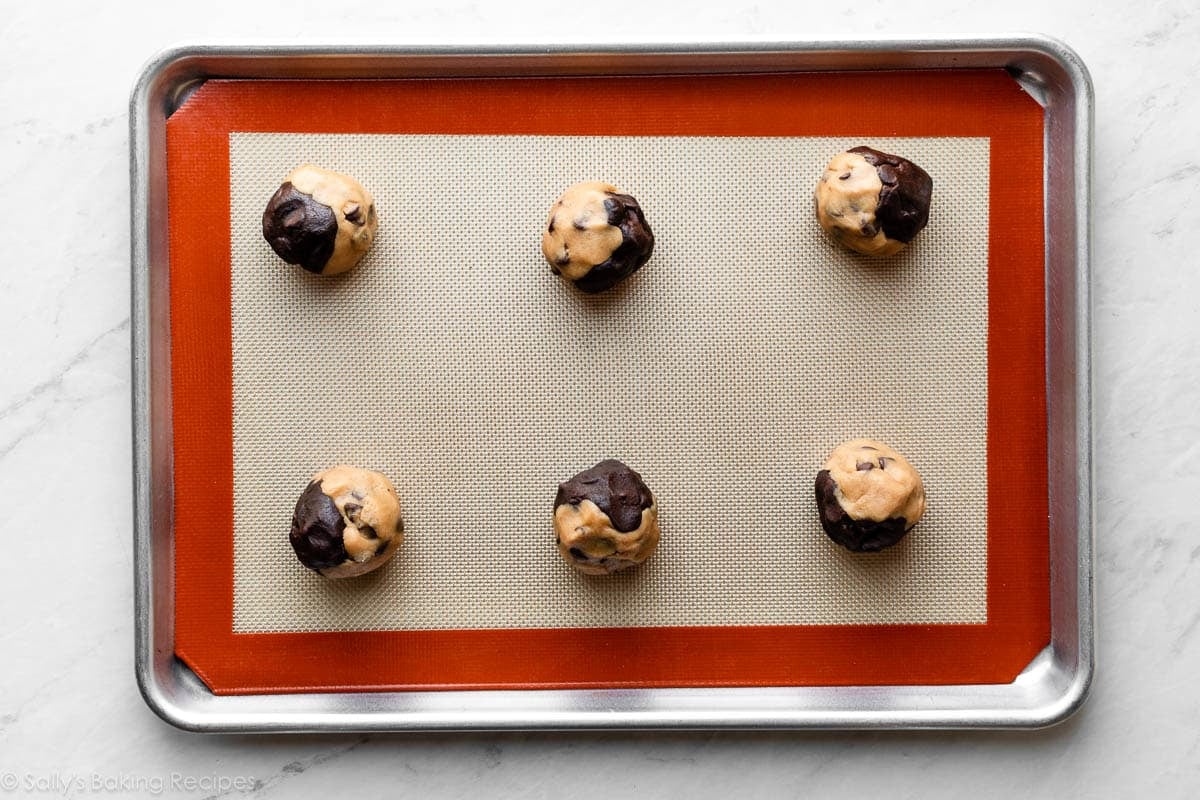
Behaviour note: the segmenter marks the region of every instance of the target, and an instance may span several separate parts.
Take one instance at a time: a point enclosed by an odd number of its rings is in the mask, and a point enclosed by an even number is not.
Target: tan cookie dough
[[[928,220],[933,180],[925,171],[906,159],[861,146],[835,156],[820,177],[815,192],[816,215],[822,228],[841,244],[866,255],[887,256],[897,253],[924,228]]]
[[[354,178],[306,163],[292,171],[269,202],[263,216],[263,236],[280,257],[311,272],[324,275],[338,274],[353,268],[370,248],[376,234],[378,223],[374,200],[370,193]]]
[[[816,478],[816,498],[823,528],[832,540],[854,551],[876,551],[895,544],[918,522],[925,510],[925,494],[921,476],[903,455],[885,444],[871,439],[855,439],[839,445],[831,454]]]
[[[571,281],[584,292],[594,293],[608,289],[633,273],[649,259],[654,245],[654,239],[641,208],[635,199],[608,183],[589,181],[575,184],[567,189],[551,207],[542,236],[542,251],[553,272]]]
[[[391,482],[381,473],[345,465],[331,468],[315,475],[297,502],[289,538],[297,556],[304,565],[329,578],[353,577],[374,570],[389,560],[402,543],[404,532],[399,499]]]
[[[657,547],[660,536],[656,501],[638,473],[616,460],[606,460],[561,484],[556,497],[553,518],[557,545],[561,556],[578,571],[595,575],[603,575],[635,566],[650,557]]]

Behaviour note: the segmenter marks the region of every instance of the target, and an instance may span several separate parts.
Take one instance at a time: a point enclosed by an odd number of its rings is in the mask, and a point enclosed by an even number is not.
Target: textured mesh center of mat
[[[237,632],[387,629],[986,622],[987,138],[890,139],[233,134],[231,147],[235,530],[234,626]],[[821,233],[812,213],[812,188],[831,155],[861,142],[910,157],[934,176],[934,207],[928,229],[900,257],[876,262],[839,250]],[[301,567],[286,537],[293,507],[312,474],[338,462],[379,469],[394,481],[404,505],[407,539],[393,562],[363,578],[331,582]],[[926,478],[928,514],[899,546],[879,554],[848,554],[820,530],[812,488],[816,472],[837,442],[860,435],[883,439],[905,453]],[[288,171],[306,160],[354,175],[374,194],[381,222],[375,247],[355,272],[324,280],[281,263],[260,235],[262,208]],[[557,556],[550,522],[557,483],[607,457],[620,458],[640,472],[659,500],[663,536],[658,553],[635,570],[600,579],[577,574]],[[657,239],[654,256],[638,274],[606,296],[584,296],[551,274],[540,253],[540,234],[549,206],[564,187],[580,179],[606,179],[640,200]]]

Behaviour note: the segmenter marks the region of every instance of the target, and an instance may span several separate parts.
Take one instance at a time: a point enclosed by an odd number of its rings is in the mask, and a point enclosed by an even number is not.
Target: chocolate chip
[[[378,534],[372,526],[365,524],[360,524],[357,526],[360,533],[364,538],[371,539],[379,539]]]
[[[576,547],[569,548],[570,555],[577,560],[582,561],[588,560],[588,557],[583,551]]]
[[[546,231],[552,233],[555,229],[555,219],[552,217],[550,220]]]
[[[376,548],[374,555],[379,556],[383,554],[387,549],[390,543],[389,541],[380,541]]]
[[[852,173],[851,172],[847,172],[839,176],[839,180],[846,180],[850,178]]]
[[[572,222],[574,228],[579,231],[583,231],[587,229],[584,219],[577,219]]]
[[[347,221],[360,225],[363,224],[361,217],[361,207],[356,203],[351,203],[342,210]]]
[[[880,469],[886,469],[886,464],[895,460],[888,457],[883,457],[881,456],[878,460]]]
[[[856,471],[869,471],[875,469],[875,464],[869,461],[864,462],[856,462]]]
[[[305,212],[303,207],[296,207],[283,218],[282,223],[284,228],[290,230],[298,227],[305,221]]]

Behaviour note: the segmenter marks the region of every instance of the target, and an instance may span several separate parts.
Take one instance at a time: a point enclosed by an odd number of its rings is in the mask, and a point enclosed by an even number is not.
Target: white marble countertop
[[[803,8],[787,0],[745,4],[696,0],[685,5],[646,0],[628,7],[594,4],[576,11],[553,3],[426,2],[413,10],[387,4],[294,2],[114,5],[61,0],[51,4],[6,4],[0,26],[0,166],[5,242],[13,248],[0,275],[0,328],[5,346],[0,384],[0,482],[7,500],[0,564],[0,795],[14,782],[34,796],[128,795],[317,797],[352,790],[351,796],[724,797],[1194,796],[1200,789],[1200,537],[1189,504],[1200,492],[1200,273],[1186,243],[1200,225],[1200,9],[1185,0],[1138,5],[1022,0],[986,5],[943,0]],[[1016,31],[1044,32],[1068,42],[1089,65],[1096,87],[1094,317],[1096,396],[1098,669],[1091,700],[1073,720],[1042,732],[805,733],[270,736],[199,736],[169,728],[145,707],[134,683],[130,476],[128,94],[143,61],[168,44],[265,41],[429,43],[849,38],[865,35],[994,35]]]

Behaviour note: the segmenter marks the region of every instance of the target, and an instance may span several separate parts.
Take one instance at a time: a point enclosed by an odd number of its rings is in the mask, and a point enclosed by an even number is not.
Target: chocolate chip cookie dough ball
[[[559,485],[553,516],[557,542],[560,553],[575,569],[588,574],[603,575],[634,566],[649,558],[657,546],[660,534],[655,499],[639,474],[618,460],[605,460]]]
[[[654,238],[640,206],[633,197],[620,193],[616,187],[602,182],[580,182],[568,188],[552,206],[542,238],[542,251],[553,272],[571,281],[583,292],[597,293],[612,287],[639,269],[650,258],[654,245]]]
[[[377,228],[377,217],[373,198],[358,181],[348,176],[307,164],[292,171],[269,201],[263,215],[263,235],[274,251],[285,261],[317,274],[332,275],[347,271],[357,264],[372,244]]]
[[[853,250],[869,255],[887,256],[898,252],[927,225],[931,200],[932,179],[924,170],[906,159],[860,145],[834,157],[819,180],[815,194],[816,213],[820,225],[835,239]]]
[[[335,466],[316,475],[301,495],[294,511],[290,534],[290,542],[299,560],[306,566],[329,578],[347,578],[370,572],[389,560],[403,542],[403,525],[399,500],[391,482],[380,473],[350,466]]]
[[[816,477],[816,498],[822,526],[833,541],[854,552],[872,552],[894,545],[918,522],[925,510],[925,493],[920,475],[900,453],[880,442],[868,439],[857,439],[838,445]]]

